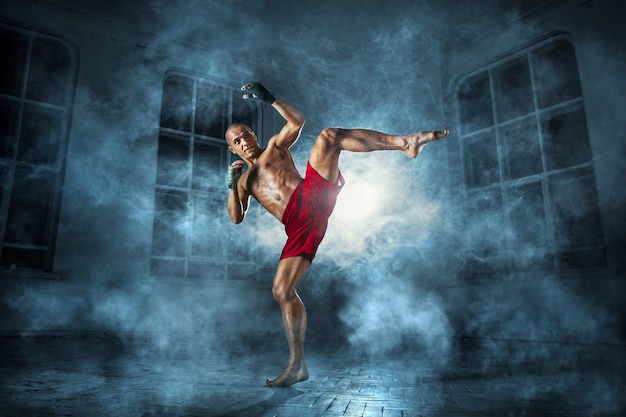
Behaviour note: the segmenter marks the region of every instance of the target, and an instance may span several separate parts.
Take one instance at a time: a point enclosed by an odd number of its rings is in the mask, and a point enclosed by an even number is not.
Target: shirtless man
[[[245,124],[233,124],[227,130],[225,135],[230,151],[242,158],[230,164],[227,182],[229,188],[227,209],[231,221],[236,224],[243,222],[252,195],[267,210],[285,225],[288,239],[280,258],[273,282],[272,293],[281,309],[289,350],[289,360],[287,366],[274,380],[265,380],[268,386],[288,386],[308,379],[309,375],[304,358],[304,345],[307,320],[305,308],[296,290],[303,276],[310,266],[326,230],[328,219],[334,207],[336,198],[344,183],[338,164],[340,151],[365,152],[380,150],[398,150],[415,159],[427,143],[443,138],[449,134],[447,130],[441,131],[419,132],[404,136],[390,135],[370,130],[329,128],[324,129],[317,138],[310,153],[305,179],[301,178],[289,150],[299,137],[305,122],[303,115],[289,103],[275,97],[260,84],[256,82],[242,85],[243,98],[263,101],[273,107],[287,122],[281,130],[269,139],[266,148],[260,148],[256,134]],[[249,168],[242,175],[242,170],[245,165]]]

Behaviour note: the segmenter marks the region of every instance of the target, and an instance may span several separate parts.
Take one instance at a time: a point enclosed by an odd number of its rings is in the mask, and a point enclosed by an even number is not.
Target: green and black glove
[[[238,181],[242,174],[242,168],[236,168],[230,165],[229,164],[226,179],[226,183],[229,189],[234,190],[232,189],[236,189]]]
[[[246,89],[241,88],[248,97],[244,97],[244,99],[249,99],[253,100],[262,101],[268,104],[272,104],[275,100],[275,96],[262,85],[258,82],[251,82],[246,84],[251,86],[250,88]]]

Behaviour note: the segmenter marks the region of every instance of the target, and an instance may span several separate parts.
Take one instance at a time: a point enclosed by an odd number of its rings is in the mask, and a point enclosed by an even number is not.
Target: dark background
[[[625,156],[624,118],[626,78],[624,7],[621,1],[335,1],[236,1],[19,1],[1,0],[3,26],[59,37],[70,46],[76,70],[66,147],[61,150],[64,166],[52,258],[46,271],[4,267],[1,278],[0,331],[9,336],[113,334],[125,341],[143,337],[142,349],[159,352],[256,349],[269,341],[282,343],[282,322],[270,290],[274,267],[284,241],[282,226],[253,202],[249,219],[240,225],[228,225],[224,210],[206,209],[222,224],[213,236],[237,243],[215,263],[215,274],[228,279],[195,279],[152,276],[151,263],[160,117],[165,73],[174,69],[218,81],[231,89],[253,78],[301,110],[308,120],[301,138],[293,149],[297,165],[303,168],[314,137],[324,126],[363,127],[396,133],[447,128],[452,132],[445,141],[429,145],[415,162],[395,152],[342,156],[341,167],[347,181],[318,257],[299,289],[309,313],[309,341],[312,347],[352,349],[355,354],[383,357],[400,352],[414,354],[423,366],[435,370],[468,353],[479,369],[487,370],[503,364],[512,370],[539,363],[542,370],[596,366],[586,353],[599,347],[624,345]],[[546,229],[523,199],[515,208],[516,218],[528,221],[522,228],[495,223],[493,211],[468,209],[476,200],[492,201],[489,194],[468,196],[462,137],[468,128],[459,114],[458,87],[473,73],[555,35],[566,37],[574,47],[589,144],[592,192],[559,185],[562,194],[576,196],[588,192],[597,197],[597,219],[591,223],[602,260],[535,268],[535,258],[503,242],[519,238],[534,255],[546,252]],[[497,246],[500,260],[532,259],[529,265],[507,270],[492,265],[498,261],[476,247]],[[260,108],[259,136],[266,138],[283,123],[267,108]],[[572,150],[566,145],[555,158],[567,158]],[[624,357],[606,358],[622,366]],[[49,83],[36,86],[44,93]],[[488,270],[472,267],[477,261]],[[37,193],[37,182],[27,188]],[[475,166],[491,169],[481,161]]]

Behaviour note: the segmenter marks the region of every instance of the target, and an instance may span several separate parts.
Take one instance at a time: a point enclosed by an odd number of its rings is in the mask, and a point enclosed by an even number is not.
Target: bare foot
[[[408,136],[406,145],[403,151],[406,155],[412,158],[416,158],[421,152],[424,146],[428,143],[445,138],[448,134],[450,132],[446,129],[442,131],[419,132],[412,135]]]
[[[302,368],[290,367],[285,368],[281,374],[273,380],[266,379],[266,384],[271,387],[285,387],[290,386],[298,382],[306,381],[309,377],[308,368],[307,370],[306,365],[302,364]]]

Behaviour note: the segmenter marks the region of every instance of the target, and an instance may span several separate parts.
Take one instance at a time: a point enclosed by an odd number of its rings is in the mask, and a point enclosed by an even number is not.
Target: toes
[[[445,138],[448,134],[449,133],[448,129],[446,129],[442,131],[436,131],[435,134],[435,138],[438,139]]]

